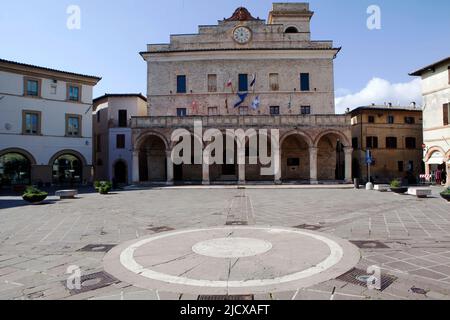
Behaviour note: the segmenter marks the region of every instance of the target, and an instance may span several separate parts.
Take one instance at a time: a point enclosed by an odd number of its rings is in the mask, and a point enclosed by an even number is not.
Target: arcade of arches
[[[247,182],[270,181],[277,183],[311,183],[343,181],[347,183],[351,182],[352,172],[352,150],[349,136],[338,131],[331,130],[320,132],[313,137],[301,131],[296,130],[281,133],[280,144],[281,148],[280,153],[280,172],[274,176],[261,176],[262,164],[250,164],[249,157],[252,153],[248,141],[246,147],[246,165],[238,165],[236,160],[234,165],[227,164],[221,165],[217,164],[209,165],[204,164],[180,165],[174,165],[171,157],[173,144],[169,142],[170,136],[154,132],[145,132],[136,136],[135,149],[133,153],[133,183],[165,183],[169,184],[186,183],[200,183],[204,184],[229,182],[242,184]],[[201,142],[192,135],[192,144]],[[238,154],[237,145],[235,145],[234,156]],[[268,149],[271,154],[271,147],[269,142]]]
[[[33,184],[52,185],[61,185],[59,186],[85,184],[91,181],[91,176],[92,166],[88,166],[85,158],[79,153],[73,150],[63,150],[53,155],[48,161],[46,159],[47,164],[38,164],[32,154],[25,150],[16,148],[12,149],[0,150],[0,186],[29,185]]]

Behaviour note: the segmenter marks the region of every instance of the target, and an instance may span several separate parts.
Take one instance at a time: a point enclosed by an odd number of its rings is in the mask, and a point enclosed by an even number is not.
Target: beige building
[[[450,57],[416,71],[411,74],[413,76],[420,76],[422,79],[422,85],[424,101],[424,108],[423,112],[424,124],[424,142],[425,146],[424,153],[424,158],[426,173],[435,177],[437,171],[441,171],[446,179],[447,186],[450,186],[450,94]]]
[[[148,65],[148,117],[137,117],[132,119],[133,135],[133,182],[175,182],[210,183],[258,181],[291,181],[313,183],[320,181],[351,181],[351,132],[349,115],[335,115],[333,62],[340,50],[333,46],[332,41],[316,41],[311,39],[310,20],[314,16],[307,3],[275,3],[267,21],[254,17],[244,8],[238,8],[230,18],[219,21],[218,25],[200,26],[198,34],[186,35],[171,35],[169,44],[151,44],[141,54]],[[261,165],[186,165],[174,166],[171,159],[171,135],[178,127],[193,130],[194,120],[202,120],[204,130],[215,128],[224,131],[228,129],[279,129],[281,137],[281,172],[272,177],[260,176]]]
[[[366,159],[367,151],[371,152],[373,160],[370,170],[371,179],[378,183],[387,183],[394,179],[404,179],[414,183],[418,181],[423,170],[422,159],[423,155],[422,120],[422,110],[414,105],[410,107],[399,107],[389,105],[359,107],[351,112],[352,118],[352,145],[354,150],[353,157],[353,176],[367,182],[369,176],[368,167]]]
[[[92,181],[92,120],[91,113],[93,88],[102,78],[58,70],[0,59],[0,185],[8,186],[13,185],[28,185],[32,184],[43,185],[88,184]]]

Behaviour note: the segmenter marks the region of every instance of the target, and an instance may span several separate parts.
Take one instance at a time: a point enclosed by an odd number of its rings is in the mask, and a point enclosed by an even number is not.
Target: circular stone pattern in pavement
[[[209,294],[213,295],[254,294],[297,290],[336,278],[352,269],[360,261],[360,252],[354,245],[344,240],[320,233],[296,229],[267,227],[223,227],[219,228],[184,230],[164,233],[147,237],[122,244],[110,251],[104,259],[104,270],[122,281],[140,288],[190,294]]]

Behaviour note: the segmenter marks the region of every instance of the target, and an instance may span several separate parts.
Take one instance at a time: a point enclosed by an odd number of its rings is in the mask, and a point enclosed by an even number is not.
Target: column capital
[[[354,149],[351,147],[344,147],[344,151],[345,153],[349,153],[349,154],[353,153]]]

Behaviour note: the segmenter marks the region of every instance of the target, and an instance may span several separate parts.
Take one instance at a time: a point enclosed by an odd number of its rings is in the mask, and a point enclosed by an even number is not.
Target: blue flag
[[[259,96],[258,96],[253,100],[252,105],[252,109],[257,110],[259,108],[260,104]]]
[[[234,108],[236,108],[240,106],[245,100],[248,95],[248,93],[238,93],[239,100],[234,106]]]

